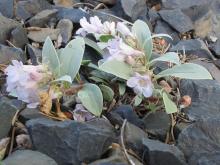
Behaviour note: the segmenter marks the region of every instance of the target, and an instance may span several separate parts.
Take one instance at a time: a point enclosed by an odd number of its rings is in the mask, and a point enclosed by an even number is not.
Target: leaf
[[[42,51],[42,63],[48,66],[51,72],[56,76],[58,76],[60,73],[60,62],[56,51],[50,38],[48,37],[47,37],[44,43]]]
[[[84,84],[83,88],[78,92],[78,96],[82,103],[85,108],[90,112],[96,116],[100,116],[102,112],[103,104],[103,98],[102,93],[100,89],[97,85],[89,83],[85,84]]]
[[[140,105],[142,101],[142,97],[138,95],[136,95],[134,99],[135,99],[134,102],[134,106],[136,106]]]
[[[125,91],[126,91],[126,87],[125,84],[121,83],[119,83],[119,92],[120,96],[124,95]]]
[[[103,99],[109,102],[113,100],[114,95],[114,91],[109,87],[105,85],[99,85],[99,86],[101,90],[103,95]]]
[[[170,39],[173,40],[173,39],[170,35],[166,34],[155,34],[151,36],[152,40],[154,38],[165,38],[165,37]]]
[[[156,75],[159,77],[172,76],[181,78],[190,79],[212,79],[212,77],[210,73],[203,67],[197,64],[190,63],[186,63],[186,64],[177,65],[169,69],[167,69],[163,71]]]
[[[49,92],[45,92],[43,91],[39,93],[40,103],[40,111],[46,114],[47,115],[51,114],[52,102],[51,96],[50,96]]]
[[[167,114],[176,113],[178,110],[176,105],[168,96],[166,92],[162,92],[163,101],[165,106],[165,109]]]
[[[84,38],[84,40],[85,44],[93,48],[94,49],[102,56],[105,54],[103,50],[99,48],[99,45],[98,47],[97,43],[90,39],[86,38]]]
[[[178,54],[174,52],[169,52],[165,54],[160,57],[157,58],[152,60],[151,62],[150,60],[150,64],[151,64],[158,61],[170,62],[175,64],[180,65],[181,64],[180,61]]]
[[[101,42],[108,42],[108,40],[115,38],[111,35],[101,35],[99,39]]]
[[[71,40],[63,50],[61,53],[60,57],[61,71],[61,76],[68,75],[73,79],[74,79],[78,72],[80,68],[83,57],[84,52],[85,48],[85,43],[83,39],[78,37],[77,39]]]
[[[65,75],[53,81],[54,82],[63,82],[61,81],[67,82],[71,84],[72,82],[72,80],[70,76],[69,75]]]
[[[132,31],[136,36],[138,41],[139,48],[143,50],[144,50],[147,60],[149,60],[151,56],[153,48],[152,38],[151,36],[151,32],[148,26],[144,21],[138,20],[133,24]]]
[[[111,61],[107,61],[100,65],[99,68],[103,71],[114,75],[120,78],[125,79],[127,80],[132,74],[133,72],[132,67],[124,62],[115,60],[109,60]]]

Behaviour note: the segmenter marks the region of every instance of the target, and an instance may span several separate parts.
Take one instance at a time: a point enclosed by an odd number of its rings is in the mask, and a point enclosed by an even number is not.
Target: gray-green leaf
[[[101,65],[99,67],[101,70],[114,75],[120,78],[125,79],[126,79],[126,80],[130,78],[130,77],[133,73],[132,67],[124,62],[115,60],[110,60],[105,62]]]
[[[177,65],[169,69],[167,69],[159,73],[157,76],[160,77],[172,76],[181,78],[190,79],[212,79],[212,77],[208,70],[200,65],[191,63],[184,63],[186,64],[178,65]]]
[[[72,80],[70,76],[69,75],[65,75],[53,81],[54,82],[64,82],[62,81],[70,83],[71,85],[72,81]]]
[[[178,110],[176,105],[169,97],[166,92],[162,92],[163,101],[165,106],[165,109],[167,114],[176,113]]]
[[[60,72],[60,62],[56,51],[50,38],[48,37],[47,37],[44,43],[42,51],[42,63],[48,66],[50,70],[56,77],[59,76]]]
[[[84,38],[85,44],[93,48],[94,49],[102,56],[104,55],[104,51],[101,49],[100,48],[97,44],[97,43],[90,39],[86,38]]]
[[[60,58],[61,72],[61,76],[65,75],[69,75],[72,79],[74,79],[78,72],[80,68],[83,57],[84,52],[85,48],[85,43],[83,39],[78,37],[78,38],[71,40],[63,50],[61,53]]]
[[[165,54],[160,57],[156,58],[157,59],[153,59],[153,60],[149,62],[152,64],[155,62],[160,61],[169,62],[179,65],[180,64],[180,60],[178,54],[174,52],[169,52]]]
[[[84,107],[86,107],[87,110],[96,116],[100,116],[102,112],[103,104],[103,98],[102,93],[100,89],[97,85],[89,83],[85,84],[84,84],[83,88],[78,92],[78,96],[82,103]]]
[[[99,86],[101,90],[103,95],[103,99],[109,102],[113,100],[114,95],[114,91],[109,87],[105,85],[99,85]]]

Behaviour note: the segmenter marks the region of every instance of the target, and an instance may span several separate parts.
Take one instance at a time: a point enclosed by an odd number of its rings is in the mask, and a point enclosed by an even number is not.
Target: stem
[[[76,76],[76,80],[79,84],[81,82],[81,78],[79,73],[78,72]]]

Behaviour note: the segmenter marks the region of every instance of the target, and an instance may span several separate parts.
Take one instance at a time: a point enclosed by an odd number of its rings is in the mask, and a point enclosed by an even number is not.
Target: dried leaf
[[[46,114],[50,114],[50,113],[52,106],[52,100],[50,96],[49,92],[41,92],[39,93],[40,101],[40,111]]]
[[[59,118],[64,119],[68,119],[68,117],[61,111],[60,106],[59,100],[57,98],[56,103],[56,114]]]
[[[2,160],[4,158],[7,147],[10,141],[10,138],[5,138],[1,140],[0,141],[0,160]]]
[[[173,90],[172,89],[168,83],[164,80],[160,81],[159,83],[167,93],[169,93]]]

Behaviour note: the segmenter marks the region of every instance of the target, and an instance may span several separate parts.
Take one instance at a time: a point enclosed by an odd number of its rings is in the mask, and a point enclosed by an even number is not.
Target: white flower
[[[139,95],[144,95],[144,97],[148,97],[152,96],[153,90],[153,86],[150,76],[146,74],[144,75],[140,75],[139,73],[135,73],[135,76],[128,79],[127,82],[127,86],[133,88],[134,92]]]
[[[116,30],[124,36],[127,37],[125,36],[129,36],[134,37],[134,36],[130,30],[125,24],[126,23],[120,22],[118,22],[117,25]]]
[[[114,38],[116,39],[112,39],[108,41],[107,48],[109,52],[109,57],[107,58],[108,60],[115,59],[119,61],[124,61],[128,58],[135,58],[135,57],[143,55],[143,52],[140,51],[135,49],[124,43],[122,39],[120,38]]]
[[[90,24],[84,16],[80,21],[80,24],[82,28],[78,29],[76,33],[76,34],[80,34],[80,35],[84,36],[88,33],[90,33],[98,35],[102,35],[106,34],[115,35],[115,23],[113,22],[107,22],[107,21],[102,24],[101,20],[96,16],[92,17],[90,17]]]
[[[39,98],[38,94],[39,90],[39,84],[44,78],[47,73],[44,72],[46,72],[46,68],[44,66],[40,65],[36,66],[28,65],[23,65],[22,62],[19,62],[13,59],[12,64],[14,65],[9,65],[5,70],[7,77],[6,81],[7,85],[7,92],[17,97],[18,99],[23,101],[27,103],[29,108],[35,108],[39,103]]]

